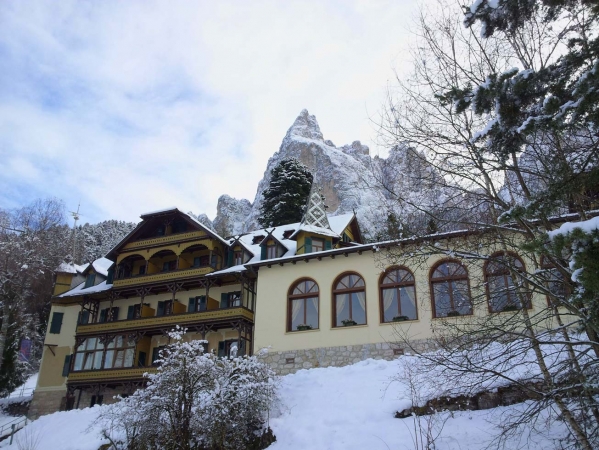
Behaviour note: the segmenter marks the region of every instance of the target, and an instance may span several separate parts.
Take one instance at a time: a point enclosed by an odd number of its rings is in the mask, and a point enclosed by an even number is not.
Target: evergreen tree
[[[261,208],[261,216],[258,221],[262,227],[268,227],[276,225],[298,222],[302,219],[303,211],[310,192],[313,180],[313,176],[310,172],[307,167],[295,159],[285,159],[278,164],[272,171],[272,175],[269,187],[263,192],[263,202]]]

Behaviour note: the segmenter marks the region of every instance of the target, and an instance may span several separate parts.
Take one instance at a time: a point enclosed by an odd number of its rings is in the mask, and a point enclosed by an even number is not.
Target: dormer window
[[[292,230],[285,230],[283,234],[283,239],[289,239],[292,234],[293,234],[295,230],[291,229]]]
[[[159,236],[163,236],[165,235],[166,227],[165,225],[161,225],[157,227],[156,231],[156,235]]]
[[[319,252],[324,251],[324,240],[322,239],[313,238],[312,241],[312,252]]]
[[[265,236],[263,235],[255,235],[252,241],[252,245],[254,245],[259,244],[263,239],[264,241]]]
[[[233,257],[233,265],[239,265],[243,264],[243,252],[241,251],[235,251]]]

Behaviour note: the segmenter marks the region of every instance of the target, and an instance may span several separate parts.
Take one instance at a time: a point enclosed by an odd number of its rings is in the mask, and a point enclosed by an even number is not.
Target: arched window
[[[366,311],[365,284],[363,278],[359,275],[355,273],[347,273],[338,277],[334,284],[333,293],[333,314],[334,320],[333,322],[335,327],[345,326],[360,325],[366,324]]]
[[[382,275],[380,285],[380,298],[381,322],[396,322],[417,319],[417,312],[415,286],[415,282],[413,274],[407,269],[402,267],[395,267],[389,269]]]
[[[288,300],[288,323],[287,327],[288,331],[302,331],[319,328],[319,287],[313,280],[307,279],[302,279],[294,284],[289,291]]]
[[[492,256],[485,265],[484,271],[486,288],[490,312],[494,312],[513,311],[521,308],[521,302],[512,278],[511,271],[516,271],[520,272],[524,271],[524,265],[521,259],[517,255],[510,253],[499,253]],[[527,301],[527,308],[530,308],[530,301]]]
[[[466,268],[459,262],[450,260],[446,260],[437,264],[433,269],[431,273],[431,286],[433,301],[433,316],[437,318],[472,314],[472,305],[469,288],[468,274]]]

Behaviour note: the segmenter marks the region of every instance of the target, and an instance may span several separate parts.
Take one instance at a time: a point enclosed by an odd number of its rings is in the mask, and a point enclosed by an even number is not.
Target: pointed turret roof
[[[320,189],[315,187],[317,185],[313,182],[311,189],[305,211],[300,225],[306,225],[319,227],[328,229],[332,231],[330,226],[326,212],[326,207],[323,200]]]

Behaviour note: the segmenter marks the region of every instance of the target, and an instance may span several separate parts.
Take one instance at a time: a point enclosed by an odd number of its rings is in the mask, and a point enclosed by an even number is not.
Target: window
[[[96,370],[102,368],[102,359],[104,351],[104,346],[99,339],[94,337],[95,338],[88,338],[76,349],[73,371],[87,370]]]
[[[195,296],[197,297],[193,297],[189,298],[188,304],[188,308],[187,312],[197,312],[206,311],[207,309],[207,305],[206,296]]]
[[[518,310],[522,306],[515,286],[511,274],[510,269],[520,272],[524,270],[524,265],[521,259],[516,255],[509,253],[501,253],[492,256],[487,262],[484,269],[485,281],[486,289],[490,312],[497,312]],[[530,302],[527,300],[527,308],[531,307]]]
[[[138,302],[138,304],[130,305],[128,307],[127,316],[127,320],[129,320],[136,319],[141,317],[141,306]]]
[[[102,322],[107,322],[116,321],[118,318],[119,307],[114,307],[112,308],[107,308],[100,310],[100,313],[99,322],[104,323]]]
[[[241,291],[236,291],[234,292],[222,293],[221,296],[220,308],[238,307],[242,306]]]
[[[175,270],[176,269],[177,261],[175,260],[171,261],[168,261],[163,263],[163,268],[162,270],[163,272]]]
[[[204,267],[209,265],[209,255],[206,255],[202,256],[194,257],[194,267]]]
[[[323,239],[319,239],[313,238],[312,241],[312,252],[320,252],[324,250],[324,241]]]
[[[233,265],[239,265],[243,264],[243,252],[241,251],[236,251],[234,252],[233,261]]]
[[[162,316],[171,315],[173,312],[173,303],[172,299],[167,301],[159,301],[157,307],[156,316]]]
[[[271,245],[267,245],[267,259],[273,259],[277,257],[277,249],[276,244],[269,244]]]
[[[431,285],[433,301],[433,317],[447,317],[472,314],[472,304],[470,296],[468,276],[466,268],[460,263],[456,261],[442,261],[435,266],[431,274]]]
[[[135,356],[135,341],[131,340],[125,335],[119,335],[114,338],[107,346],[104,368],[108,369],[111,368],[122,368],[133,367]]]
[[[95,273],[89,273],[86,278],[84,288],[88,288],[94,286],[95,280]]]
[[[335,327],[367,324],[366,323],[365,284],[363,279],[360,275],[353,273],[341,275],[334,284],[333,295],[333,313]]]
[[[146,272],[146,268],[145,264],[139,267],[139,271],[138,274],[140,275],[144,275]]]
[[[50,328],[50,333],[53,334],[59,334],[61,330],[62,321],[63,319],[64,313],[60,312],[54,312],[52,318]]]
[[[415,282],[413,274],[405,268],[398,267],[389,269],[383,274],[380,286],[381,318],[381,322],[397,322],[417,319],[417,311],[415,287]]]
[[[242,356],[246,354],[247,349],[246,340],[242,339],[240,341],[236,340],[231,340],[223,341],[219,342],[217,356],[222,357],[227,356],[232,357],[234,353],[237,356]]]
[[[288,300],[288,312],[287,331],[302,331],[319,328],[319,287],[313,280],[307,279],[303,279],[294,284],[289,291]]]

